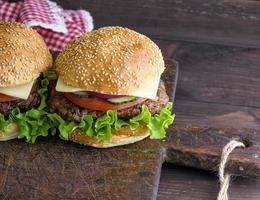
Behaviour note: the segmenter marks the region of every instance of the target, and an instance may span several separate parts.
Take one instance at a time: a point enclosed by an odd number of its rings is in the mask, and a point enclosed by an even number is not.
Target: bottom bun
[[[149,129],[145,126],[143,125],[134,130],[132,130],[128,127],[122,127],[122,128],[118,130],[114,130],[113,129],[111,138],[109,141],[105,141],[99,140],[95,137],[88,136],[83,133],[82,129],[77,129],[72,132],[69,139],[74,142],[98,148],[107,148],[111,147],[124,145],[137,142],[149,136]]]
[[[18,128],[16,124],[14,123],[13,123],[9,124],[9,125],[6,132],[0,132],[0,141],[6,141],[17,138],[18,132]]]

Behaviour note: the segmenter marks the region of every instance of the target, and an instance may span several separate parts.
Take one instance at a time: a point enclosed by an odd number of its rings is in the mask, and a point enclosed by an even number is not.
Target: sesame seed
[[[2,55],[4,55],[0,57],[0,87],[6,87],[21,84],[27,83],[34,79],[38,77],[40,73],[46,69],[51,63],[52,59],[49,51],[41,36],[37,32],[31,28],[23,24],[12,22],[0,21],[0,50]]]

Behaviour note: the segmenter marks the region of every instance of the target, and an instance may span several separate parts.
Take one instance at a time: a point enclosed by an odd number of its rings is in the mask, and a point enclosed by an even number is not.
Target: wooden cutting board
[[[0,143],[0,199],[96,199],[100,200],[129,199],[156,199],[160,175],[161,165],[165,161],[187,166],[216,171],[219,161],[220,154],[223,147],[230,139],[235,138],[245,142],[248,148],[235,150],[231,155],[227,166],[227,170],[235,175],[252,176],[260,176],[260,132],[257,128],[253,129],[232,128],[220,127],[216,128],[212,127],[193,125],[175,124],[169,128],[167,139],[163,141],[151,140],[147,139],[138,143],[125,146],[107,149],[96,149],[62,141],[56,138],[48,139],[43,139],[34,145],[29,145],[20,140],[16,140]],[[175,92],[177,79],[178,69],[177,63],[171,60],[167,60],[167,69],[163,76],[163,80],[165,81],[168,93],[173,101]]]

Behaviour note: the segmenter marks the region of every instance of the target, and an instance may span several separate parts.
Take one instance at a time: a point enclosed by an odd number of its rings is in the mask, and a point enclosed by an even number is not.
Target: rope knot
[[[220,182],[220,189],[217,200],[228,200],[228,196],[227,191],[229,187],[230,179],[231,174],[226,174],[225,171],[225,167],[227,163],[229,155],[235,148],[242,147],[244,148],[245,146],[242,142],[235,140],[231,140],[231,141],[227,143],[224,147],[222,151],[218,174]]]

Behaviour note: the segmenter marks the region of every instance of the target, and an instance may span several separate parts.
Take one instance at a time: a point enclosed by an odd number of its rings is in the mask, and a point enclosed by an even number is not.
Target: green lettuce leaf
[[[34,143],[39,136],[47,136],[49,133],[49,129],[51,128],[51,124],[49,122],[48,117],[46,117],[46,112],[41,110],[33,109],[30,110],[24,113],[21,113],[19,109],[17,108],[12,111],[11,116],[16,123],[18,127],[19,130],[18,139],[25,138],[28,143]]]
[[[138,115],[129,120],[130,124],[129,124],[131,129],[135,129],[139,127],[139,123],[142,122],[146,124],[148,124],[150,122],[151,118],[151,114],[147,106],[145,105],[143,105],[141,111],[142,112]]]
[[[147,125],[150,131],[150,138],[153,139],[161,139],[166,137],[166,133],[165,129],[167,129],[169,125],[173,123],[175,116],[176,115],[171,115],[172,103],[168,103],[161,111],[159,114],[156,114],[152,117],[151,118]]]
[[[40,104],[38,108],[39,110],[43,110],[46,106],[47,108],[47,104],[46,100],[47,96],[46,94],[48,91],[49,80],[47,78],[42,80],[41,79],[41,84],[42,88],[41,89],[40,88],[38,92],[40,96],[41,100]]]
[[[0,113],[0,132],[4,132],[7,131],[8,126],[11,122],[12,121],[8,119],[8,120],[5,119],[3,114]]]
[[[161,111],[159,114],[152,116],[147,106],[145,105],[142,106],[142,109],[140,114],[130,119],[122,119],[118,118],[116,111],[109,110],[103,115],[94,120],[91,115],[85,115],[79,123],[72,122],[68,122],[62,119],[59,115],[55,114],[48,114],[49,118],[52,122],[59,130],[60,134],[60,138],[64,140],[68,140],[70,133],[74,130],[78,128],[82,129],[86,135],[95,137],[100,140],[110,140],[111,136],[112,130],[117,130],[123,127],[128,126],[133,130],[139,127],[140,123],[144,124],[149,128],[150,132],[150,139],[161,139],[165,137],[166,133],[165,129],[171,124],[173,123],[175,115],[171,115],[172,103],[168,103]]]

